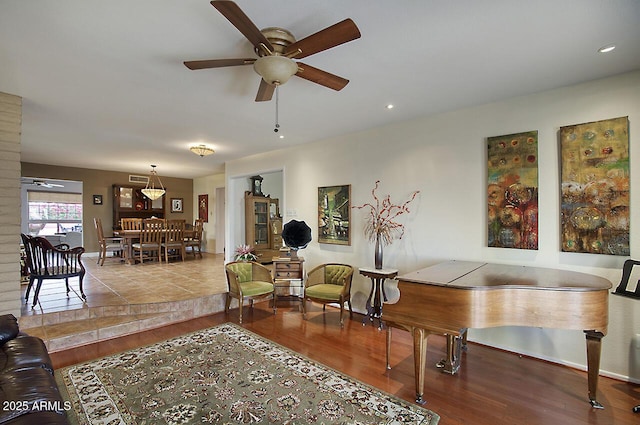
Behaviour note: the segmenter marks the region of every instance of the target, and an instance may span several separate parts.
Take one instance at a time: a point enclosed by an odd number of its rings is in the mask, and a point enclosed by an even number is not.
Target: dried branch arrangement
[[[391,244],[394,239],[403,237],[405,229],[404,225],[394,220],[399,216],[410,213],[409,205],[415,198],[420,191],[414,191],[410,196],[408,200],[398,205],[391,203],[390,194],[381,199],[376,193],[381,180],[377,180],[371,193],[374,199],[374,203],[366,203],[360,206],[352,206],[358,209],[369,208],[369,213],[367,216],[364,232],[368,239],[374,243],[379,236],[381,242],[385,245]]]

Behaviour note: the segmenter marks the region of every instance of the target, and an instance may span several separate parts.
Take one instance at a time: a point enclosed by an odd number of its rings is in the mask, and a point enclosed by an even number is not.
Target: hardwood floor
[[[605,406],[604,410],[592,409],[588,403],[586,372],[471,343],[468,352],[463,354],[462,365],[458,374],[453,376],[441,373],[434,366],[445,354],[445,339],[439,336],[431,336],[429,340],[425,391],[426,407],[441,416],[440,425],[474,424],[479,425],[513,424],[524,425],[556,425],[567,424],[630,425],[640,423],[640,415],[632,412],[632,407],[640,402],[640,386],[603,377],[599,379],[598,400]],[[343,330],[339,325],[339,311],[330,307],[323,313],[320,306],[309,303],[308,321],[303,320],[296,303],[280,302],[275,316],[267,302],[256,304],[253,310],[245,306],[243,327],[251,331],[375,387],[412,402],[415,396],[411,337],[407,332],[394,329],[391,360],[392,370],[385,370],[385,333],[370,325],[362,326],[362,316],[355,314],[352,320],[346,320]],[[132,335],[51,354],[55,369],[62,367],[116,353],[229,321],[238,323],[238,309],[227,315],[222,313]]]

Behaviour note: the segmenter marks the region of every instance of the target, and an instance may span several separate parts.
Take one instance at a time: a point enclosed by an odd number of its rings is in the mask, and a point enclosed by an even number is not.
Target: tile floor
[[[22,308],[20,320],[21,330],[44,339],[50,351],[54,351],[166,325],[223,310],[227,286],[224,270],[224,255],[203,253],[203,259],[190,257],[185,262],[153,263],[126,265],[117,259],[108,258],[103,267],[96,264],[97,257],[88,256],[83,258],[87,271],[83,284],[86,301],[81,299],[77,278],[70,279],[70,292],[67,296],[64,280],[44,280],[37,304],[33,306],[33,288],[27,302],[25,302],[26,284],[22,285]]]

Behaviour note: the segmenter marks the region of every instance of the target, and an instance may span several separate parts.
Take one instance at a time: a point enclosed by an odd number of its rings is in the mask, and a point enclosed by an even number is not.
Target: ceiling
[[[305,63],[351,80],[339,93],[295,76],[279,89],[279,134],[274,133],[275,102],[254,102],[260,79],[250,66],[191,71],[182,64],[186,60],[256,57],[249,42],[206,0],[1,0],[0,5],[0,91],[23,97],[22,160],[26,162],[147,174],[154,163],[160,176],[191,178],[223,172],[225,161],[257,153],[298,145],[396,122],[588,81],[640,69],[640,0],[549,0],[527,1],[501,0],[402,0],[394,1],[350,0],[269,0],[236,2],[259,28],[278,26],[290,30],[298,40],[346,18],[354,19],[363,37],[304,59]],[[202,143],[214,147],[216,154],[201,158],[188,151],[189,146]],[[598,48],[613,43],[618,47],[609,54],[596,53]],[[391,102],[396,108],[389,110],[384,107]]]

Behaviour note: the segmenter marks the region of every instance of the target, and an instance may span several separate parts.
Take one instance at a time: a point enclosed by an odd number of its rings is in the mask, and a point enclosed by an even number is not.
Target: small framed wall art
[[[198,216],[200,220],[203,220],[203,222],[208,222],[208,194],[200,194],[202,195],[198,195]]]
[[[322,243],[344,245],[351,245],[350,230],[350,210],[351,212],[350,199],[351,185],[318,187],[318,242]]]
[[[98,194],[94,195],[93,196],[93,204],[96,205],[102,205],[103,203],[103,199],[102,195],[96,195]]]
[[[171,198],[171,212],[174,213],[182,213],[183,211],[183,198]]]

